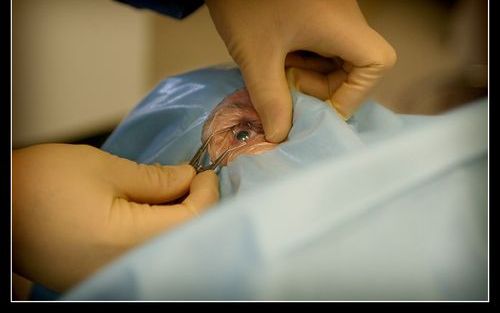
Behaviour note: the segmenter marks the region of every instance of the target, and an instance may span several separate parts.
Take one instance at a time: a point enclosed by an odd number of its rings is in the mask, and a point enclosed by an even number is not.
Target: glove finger
[[[185,222],[197,216],[219,200],[218,180],[217,175],[212,171],[206,171],[199,174],[193,179],[188,197],[180,204],[174,205],[154,205],[131,202],[121,198],[116,199],[111,210],[110,218],[112,227],[110,233],[112,240],[120,246],[131,246],[140,243],[149,238],[162,232]]]
[[[276,50],[268,49],[267,53],[262,50],[249,52],[243,57],[235,58],[236,62],[238,63],[253,104],[261,120],[267,140],[271,142],[281,142],[286,138],[291,127],[292,117],[292,107],[291,98],[286,79],[284,67],[284,54]]]

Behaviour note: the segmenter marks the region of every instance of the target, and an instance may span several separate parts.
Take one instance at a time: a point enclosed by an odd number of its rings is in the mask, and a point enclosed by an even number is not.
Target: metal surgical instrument
[[[216,160],[205,166],[203,164],[205,153],[211,141],[215,135],[231,130],[232,130],[232,127],[223,129],[213,133],[204,141],[191,160],[189,164],[194,167],[197,173],[199,173],[208,170],[213,170],[215,171],[220,168],[221,164],[230,152],[242,147],[247,144],[246,142],[249,137],[249,133],[244,130],[237,132],[239,133],[234,134],[238,141],[242,142],[242,144],[236,146],[228,149],[218,156]]]

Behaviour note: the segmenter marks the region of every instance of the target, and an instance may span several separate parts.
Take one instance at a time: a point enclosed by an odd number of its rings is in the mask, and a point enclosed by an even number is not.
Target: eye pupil
[[[249,132],[245,130],[243,130],[239,131],[236,135],[236,139],[239,141],[247,141],[249,138]]]

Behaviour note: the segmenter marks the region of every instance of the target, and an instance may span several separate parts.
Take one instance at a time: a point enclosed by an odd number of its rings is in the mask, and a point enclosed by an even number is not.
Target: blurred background
[[[141,99],[161,80],[171,75],[206,66],[232,61],[216,31],[205,6],[183,20],[178,20],[147,10],[139,10],[119,2],[104,0],[16,0],[12,2],[12,148],[47,142],[87,143],[98,146]],[[389,41],[398,52],[398,63],[375,89],[371,97],[397,112],[415,114],[436,114],[470,101],[487,95],[488,77],[488,2],[484,0],[358,0],[369,24]]]

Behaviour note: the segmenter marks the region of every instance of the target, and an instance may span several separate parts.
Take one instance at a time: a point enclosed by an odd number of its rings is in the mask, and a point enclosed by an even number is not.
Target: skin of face
[[[278,145],[267,141],[266,141],[262,124],[257,113],[254,108],[249,96],[248,92],[245,88],[239,90],[228,96],[220,103],[216,106],[204,124],[202,134],[203,143],[210,135],[215,133],[208,146],[208,153],[212,162],[227,150],[231,150],[221,164],[226,165],[242,154],[251,155],[259,154],[270,150]]]

